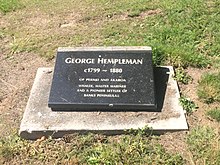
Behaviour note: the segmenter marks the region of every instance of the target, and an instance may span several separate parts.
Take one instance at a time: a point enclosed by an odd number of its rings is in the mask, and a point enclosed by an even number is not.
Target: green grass
[[[206,114],[210,117],[218,122],[220,122],[220,109],[218,108],[214,109],[212,109],[207,112]]]
[[[212,73],[214,74],[208,73],[204,75],[203,76],[199,82],[199,83],[197,91],[199,98],[203,100],[203,101],[207,103],[220,102],[220,72],[218,73]]]
[[[0,11],[5,14],[8,12],[15,11],[17,9],[21,8],[23,6],[20,2],[19,0],[0,0]]]
[[[215,165],[220,164],[220,147],[219,149],[220,142],[220,138],[218,134],[214,132],[214,130],[210,128],[206,127],[198,127],[192,130],[191,130],[187,138],[187,142],[190,150],[192,154],[192,159],[194,163],[192,164],[196,164]]]
[[[136,134],[130,134],[119,136],[108,136],[92,134],[86,135],[77,135],[77,134],[65,136],[62,140],[57,140],[47,139],[42,141],[30,142],[22,139],[16,135],[15,135],[1,139],[0,144],[0,153],[1,161],[8,162],[16,161],[22,163],[27,164],[35,162],[46,164],[50,163],[55,164],[98,164],[158,164],[176,164],[180,165],[185,163],[183,159],[179,154],[170,154],[158,143],[153,142],[154,136],[147,136],[141,133]]]
[[[176,69],[175,70],[175,74],[174,79],[177,80],[177,81],[182,83],[186,85],[187,84],[191,81],[192,81],[192,77],[187,74],[184,70],[183,68],[178,68]]]
[[[207,1],[203,0],[182,0],[178,1],[168,0],[161,1],[157,0],[120,0],[116,1],[98,0],[77,0],[73,1],[65,0],[61,2],[57,0],[0,0],[1,21],[3,22],[0,28],[0,38],[2,42],[0,46],[1,52],[6,57],[18,55],[21,53],[30,52],[27,54],[37,54],[48,59],[54,58],[57,47],[70,46],[140,46],[138,45],[151,46],[153,49],[153,60],[155,65],[172,65],[177,68],[184,68],[189,66],[198,67],[205,67],[209,65],[220,66],[220,30],[219,26],[220,14],[219,15],[220,2],[216,0]],[[91,134],[87,135],[71,135],[59,140],[48,139],[34,142],[21,139],[17,134],[0,138],[0,164],[14,164],[18,163],[23,164],[114,164],[185,164],[185,159],[178,154],[166,151],[155,137],[144,133],[138,129],[138,132],[119,136],[107,136]],[[219,137],[212,128],[202,127],[190,130],[187,140],[187,144],[192,155],[192,160],[194,164],[220,164]],[[207,74],[203,76],[198,85],[198,96],[207,103],[219,102],[220,98],[220,73],[215,74]],[[182,96],[179,101],[189,115],[197,108],[194,102]],[[187,84],[191,78],[187,75],[183,69],[176,69],[176,79],[181,82]],[[208,111],[208,115],[219,122],[219,109]],[[63,25],[69,25],[64,28]]]
[[[161,1],[137,0],[123,0],[115,1],[97,0],[75,1],[71,2],[64,0],[61,5],[57,0],[47,1],[40,1],[20,0],[25,4],[26,8],[18,14],[14,15],[8,20],[12,26],[3,29],[3,36],[7,38],[13,35],[13,39],[8,47],[11,53],[27,52],[33,52],[50,59],[54,57],[56,48],[60,46],[113,46],[124,45],[128,46],[145,45],[152,46],[154,51],[153,56],[155,65],[168,64],[176,66],[186,66],[205,67],[212,62],[212,56],[219,56],[220,31],[218,27],[220,18],[218,13],[219,5],[218,1],[207,2],[202,0],[184,1],[173,2],[172,0]],[[61,28],[58,26],[69,22],[74,21],[73,25],[66,28]],[[33,21],[39,18],[38,23],[33,25]],[[16,20],[16,24],[12,23]]]
[[[192,113],[198,108],[194,102],[188,98],[187,98],[183,96],[181,96],[179,100],[179,101],[183,108],[186,112],[187,114],[191,114]]]

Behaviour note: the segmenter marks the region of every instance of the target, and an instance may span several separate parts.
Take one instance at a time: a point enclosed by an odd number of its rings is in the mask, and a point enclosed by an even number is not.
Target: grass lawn
[[[31,63],[27,68],[21,66],[22,60],[35,58],[40,66],[39,58],[53,66],[53,60],[57,47],[76,46],[151,46],[153,50],[153,60],[155,65],[173,65],[176,70],[176,80],[181,84],[180,89],[184,96],[181,101],[182,105],[188,108],[189,133],[181,133],[182,141],[178,143],[179,135],[174,133],[158,136],[146,134],[145,129],[141,129],[136,132],[131,132],[124,135],[112,136],[96,135],[92,134],[86,135],[71,135],[60,139],[44,138],[33,141],[22,140],[13,130],[18,131],[17,127],[11,128],[2,133],[8,136],[0,136],[0,164],[85,164],[171,164],[191,164],[198,165],[202,164],[213,165],[220,164],[219,132],[220,68],[220,0],[181,0],[177,1],[171,0],[119,0],[115,1],[99,0],[65,0],[61,1],[57,0],[0,0],[0,63],[2,67],[0,71],[0,81],[3,85],[0,88],[0,106],[2,110],[0,114],[0,127],[4,128],[4,123],[11,123],[15,120],[16,116],[7,121],[7,112],[20,104],[22,100],[14,101],[20,93],[16,92],[12,97],[9,89],[2,89],[4,85],[17,90],[21,88],[9,84],[6,72],[13,74],[10,78],[12,84],[20,83],[19,78],[25,69],[30,69],[35,64]],[[25,83],[25,90],[30,91],[30,87]],[[187,99],[185,95],[193,96],[193,100]],[[184,150],[180,145],[175,147],[175,143],[185,146]],[[196,81],[198,74],[202,74],[201,78]],[[188,75],[189,69],[193,70],[192,74]],[[193,74],[196,69],[200,69],[197,74]],[[27,77],[23,76],[24,84]],[[23,101],[21,109],[25,107]],[[210,105],[212,110],[206,108]]]

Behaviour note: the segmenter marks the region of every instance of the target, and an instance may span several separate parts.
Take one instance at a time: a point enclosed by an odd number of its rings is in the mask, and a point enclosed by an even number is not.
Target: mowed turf
[[[154,60],[155,64],[168,63],[174,65],[204,67],[211,63],[213,56],[220,56],[219,49],[220,36],[219,23],[220,18],[219,13],[219,1],[186,0],[175,2],[171,0],[162,1],[138,0],[121,0],[117,1],[95,0],[96,1],[88,0],[83,1],[77,0],[73,1],[63,0],[62,3],[58,0],[44,1],[20,0],[22,1],[10,0],[14,3],[14,7],[10,7],[6,10],[0,9],[7,15],[3,16],[3,20],[10,25],[1,29],[1,36],[10,38],[8,45],[8,49],[11,53],[26,52],[35,52],[50,59],[53,58],[57,47],[62,46],[107,46],[111,45],[115,46],[120,45],[145,45],[152,46],[154,51]],[[6,13],[10,9],[15,12]],[[21,10],[18,6],[22,6]],[[6,2],[7,0],[0,0]]]
[[[0,0],[0,38],[2,42],[0,44],[0,52],[6,60],[23,53],[27,53],[27,55],[36,54],[48,60],[53,59],[56,51],[57,47],[72,46],[149,46],[153,47],[153,59],[155,65],[172,65],[178,69],[176,73],[176,80],[184,84],[191,83],[194,77],[190,77],[186,74],[184,69],[189,66],[203,68],[211,68],[216,72],[212,74],[205,74],[198,83],[198,96],[204,104],[209,103],[210,107],[213,103],[219,106],[219,92],[220,88],[219,84],[220,52],[220,15],[219,11],[220,5],[220,0],[178,0],[180,1],[168,0],[161,1],[157,0],[119,0],[115,1],[99,0],[76,0],[72,1],[68,0],[52,0],[48,1],[42,0]],[[52,137],[47,139],[43,137],[34,142],[21,139],[16,133],[9,136],[0,138],[0,164],[111,164],[209,164],[220,164],[220,154],[219,144],[220,140],[218,128],[205,126],[201,124],[203,120],[198,119],[197,124],[200,126],[196,127],[190,122],[190,130],[185,137],[185,148],[180,146],[178,151],[172,152],[166,149],[172,148],[176,144],[168,143],[173,145],[161,144],[164,136],[154,136],[149,133],[150,129],[146,127],[136,131],[132,130],[124,135],[115,136],[93,135],[95,134],[82,135],[74,134],[61,139],[53,140]],[[185,107],[189,108],[188,115],[192,115],[197,121],[197,117],[193,116],[196,110],[194,102],[184,96],[181,102]],[[201,109],[197,109],[204,111],[204,116],[208,116],[219,123],[219,108],[215,108],[208,111]],[[168,135],[177,141],[179,137],[173,138],[174,135]],[[184,148],[188,152],[181,154]]]

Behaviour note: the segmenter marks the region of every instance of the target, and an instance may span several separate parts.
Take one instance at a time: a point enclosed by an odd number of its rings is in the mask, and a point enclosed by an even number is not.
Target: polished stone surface
[[[98,48],[83,48],[82,50],[78,48],[68,49],[58,49],[54,72],[48,105],[54,110],[59,111],[63,111],[67,110],[74,111],[88,111],[92,110],[109,111],[136,111],[138,110],[157,111],[156,105],[154,81],[152,61],[152,53],[151,48],[147,47],[118,47],[110,49],[107,47],[102,47]]]

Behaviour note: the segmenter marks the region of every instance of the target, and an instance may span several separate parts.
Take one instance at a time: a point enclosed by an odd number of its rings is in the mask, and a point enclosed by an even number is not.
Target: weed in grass
[[[191,130],[187,138],[187,140],[188,146],[192,154],[193,158],[194,164],[198,164],[215,165],[220,164],[220,150],[219,146],[220,144],[220,139],[219,137],[212,128],[206,127],[198,127],[192,130]]]
[[[166,152],[162,146],[158,144],[153,145],[149,139],[139,134],[135,135],[125,135],[121,136],[114,140],[110,143],[102,144],[94,144],[94,147],[89,147],[85,150],[84,151],[84,155],[81,163],[96,164],[144,164],[148,163],[149,164],[184,164],[184,162],[181,156],[177,154],[171,155],[167,153]]]
[[[17,155],[18,155],[22,154],[22,150],[25,148],[29,148],[28,147],[27,143],[20,138],[17,134],[14,134],[4,139],[0,139],[0,156],[2,160],[9,161],[15,157]]]
[[[174,79],[178,81],[179,82],[183,83],[184,84],[188,84],[191,80],[192,82],[192,77],[187,74],[184,70],[183,68],[178,68],[176,69],[175,70],[175,74]]]
[[[16,10],[17,9],[23,7],[23,6],[19,0],[0,0],[0,11],[5,14],[5,13]]]
[[[30,44],[30,39],[28,38],[23,38],[23,40],[17,40],[14,36],[14,39],[12,43],[10,44],[11,54],[23,52],[28,51],[26,52],[30,52],[28,50],[28,44]],[[33,49],[29,50],[32,51],[33,51]]]
[[[6,36],[5,35],[1,30],[0,32],[0,39],[2,39]]]
[[[220,122],[220,109],[218,108],[214,108],[216,109],[209,110],[206,114],[210,117],[214,119],[218,122]]]
[[[128,133],[126,134],[134,135],[147,136],[151,136],[153,132],[153,129],[151,127],[145,126],[146,127],[135,129],[131,129],[127,131],[124,131]]]
[[[209,104],[215,102],[220,102],[220,72],[218,73],[209,73],[204,75],[199,82],[198,88],[197,89],[197,93],[200,99],[202,99],[204,102]]]
[[[182,105],[184,110],[185,110],[187,114],[190,114],[194,112],[192,111],[194,111],[198,108],[194,102],[188,98],[187,98],[183,96],[181,96],[179,100],[180,104]]]
[[[82,135],[76,134],[70,135],[66,135],[63,140],[43,139],[45,138],[36,140],[38,141],[32,142],[20,139],[17,135],[6,138],[1,139],[0,157],[3,157],[4,161],[9,163],[12,161],[23,162],[23,164],[37,163],[37,162],[45,164],[71,164],[69,163],[76,164],[180,164],[184,164],[183,158],[178,154],[170,154],[158,143],[156,141],[152,142],[152,136],[146,136],[146,128],[139,130],[135,133],[117,136],[107,136],[95,134]]]

